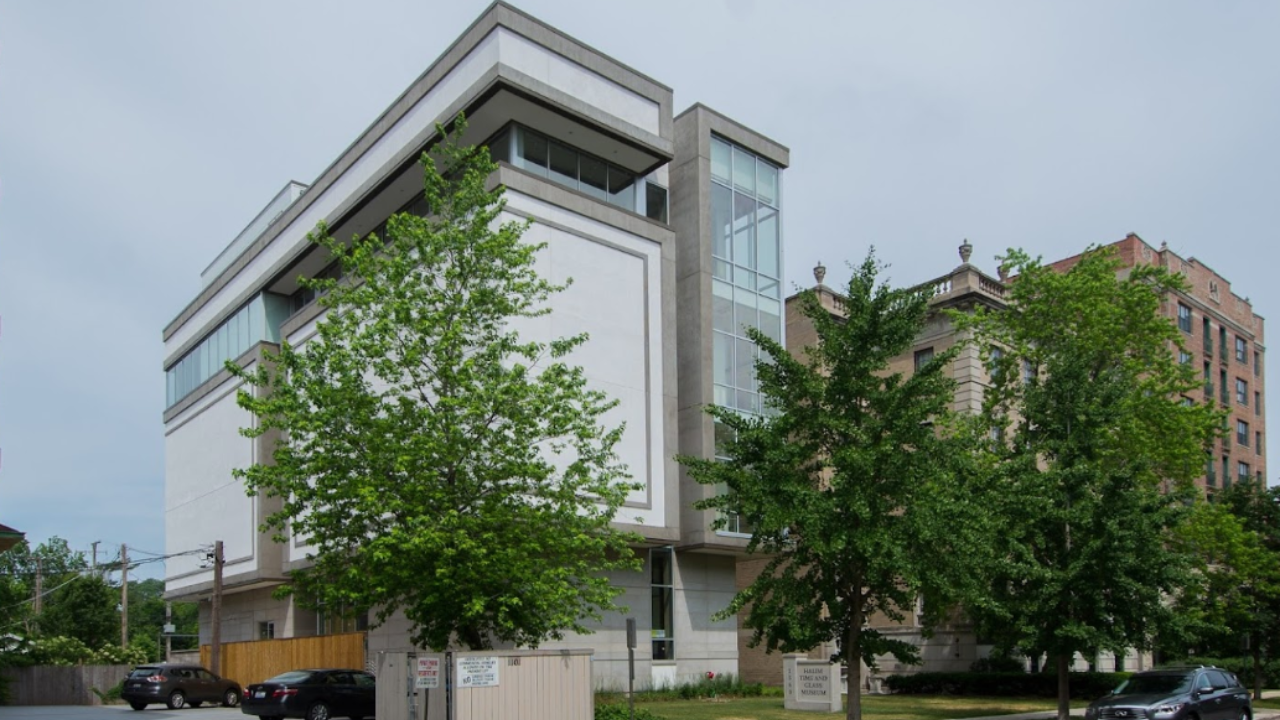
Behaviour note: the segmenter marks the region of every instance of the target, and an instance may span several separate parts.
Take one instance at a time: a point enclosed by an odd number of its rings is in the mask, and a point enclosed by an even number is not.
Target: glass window
[[[1259,391],[1254,391],[1254,407],[1256,415],[1261,415],[1262,409],[1262,405],[1261,396]]]
[[[1190,364],[1192,355],[1184,350],[1179,350],[1179,362],[1182,364]]]
[[[778,203],[778,187],[779,173],[776,167],[762,160],[757,160],[757,197],[761,202],[776,207]]]
[[[1238,462],[1238,479],[1242,482],[1246,482],[1250,480],[1252,476],[1252,471],[1250,465],[1244,462]]]
[[[1248,447],[1249,441],[1249,426],[1247,422],[1243,421],[1237,421],[1237,442],[1243,447]]]
[[[634,212],[636,208],[635,191],[635,180],[634,176],[617,167],[609,166],[608,171],[608,189],[609,195],[608,199],[610,203]]]
[[[755,222],[756,201],[745,195],[734,192],[733,247],[733,260],[737,265],[755,269],[756,265]]]
[[[1248,364],[1247,347],[1246,340],[1236,335],[1235,340],[1235,352],[1237,361]]]
[[[548,173],[547,169],[549,149],[548,140],[538,135],[520,129],[517,134],[517,143],[518,165],[528,171],[541,176],[546,177]]]
[[[778,211],[760,204],[758,211],[757,233],[758,237],[758,261],[757,265],[760,272],[773,277],[780,276]]]
[[[1253,367],[1255,376],[1260,375],[1261,369],[1261,365],[1260,352],[1256,351],[1253,354]]]
[[[748,339],[736,338],[736,347],[735,378],[733,384],[740,389],[753,390],[755,386],[755,378],[754,363],[755,349],[754,344]]]
[[[733,384],[734,376],[734,337],[717,331],[714,335],[714,344],[713,349],[714,357],[713,380],[716,384],[727,385]],[[728,404],[717,399],[716,404]]]
[[[755,292],[756,288],[756,280],[757,276],[754,272],[747,270],[739,270],[735,275],[735,285],[742,288]]]
[[[584,155],[579,157],[579,171],[580,183],[579,190],[591,196],[602,200],[606,199],[607,177],[607,165],[602,161]]]
[[[757,297],[755,293],[741,288],[735,288],[734,292],[735,316],[735,324],[733,330],[734,334],[745,335],[745,327],[749,326],[753,327],[757,326]]]
[[[733,319],[733,288],[725,282],[713,280],[712,286],[713,292],[713,328],[718,331],[733,333],[736,328]]]
[[[1239,405],[1248,406],[1248,386],[1245,380],[1237,378],[1236,381],[1236,398]]]
[[[664,223],[668,222],[668,192],[666,188],[651,182],[646,182],[646,200],[645,213],[648,218]]]
[[[735,189],[751,195],[755,195],[755,156],[735,146],[733,150],[733,184]]]
[[[1185,332],[1190,333],[1191,331],[1191,308],[1181,303],[1178,303],[1178,322],[1179,328]]]
[[[549,145],[549,162],[550,170],[548,175],[549,179],[572,189],[578,189],[578,153],[568,147],[552,141]]]
[[[1022,361],[1023,373],[1024,382],[1030,383],[1034,381],[1037,375],[1037,367],[1029,360],[1024,358]]]
[[[651,598],[651,625],[652,659],[657,660],[667,660],[674,659],[674,621],[673,553],[670,547],[650,550]]]
[[[712,177],[725,183],[730,183],[730,164],[731,150],[729,144],[713,136],[711,140],[711,169]]]
[[[711,190],[711,212],[712,250],[714,256],[727,259],[732,259],[731,248],[731,241],[733,229],[733,193],[729,189],[713,184]]]
[[[932,347],[928,347],[914,352],[914,370],[918,371],[924,366],[933,360],[934,355],[934,351]]]
[[[779,294],[780,283],[775,279],[760,275],[758,283],[758,292],[762,295],[768,297],[777,298]]]
[[[731,282],[733,278],[733,269],[731,264],[726,261],[718,259],[713,259],[713,277]]]
[[[782,327],[781,310],[781,302],[775,299],[764,297],[758,297],[759,311],[759,328],[764,335],[777,342],[781,343],[782,339],[781,334]]]
[[[510,153],[510,135],[511,131],[509,127],[504,129],[491,139],[488,145],[491,157],[494,162],[510,162],[511,158]]]

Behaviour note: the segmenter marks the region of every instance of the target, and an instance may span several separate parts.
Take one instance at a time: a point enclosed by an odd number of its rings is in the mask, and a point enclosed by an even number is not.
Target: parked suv
[[[150,703],[164,703],[171,709],[179,709],[185,706],[198,707],[205,702],[218,702],[227,707],[233,707],[239,704],[242,694],[240,686],[234,681],[221,678],[199,665],[161,663],[137,666],[126,678],[123,684],[121,696],[135,710],[142,710]]]
[[[1252,720],[1252,711],[1249,693],[1232,673],[1217,667],[1171,668],[1135,673],[1110,694],[1091,703],[1084,715],[1089,720]]]

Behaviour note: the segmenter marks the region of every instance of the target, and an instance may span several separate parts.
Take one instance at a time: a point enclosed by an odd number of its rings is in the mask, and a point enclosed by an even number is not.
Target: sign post
[[[635,618],[626,618],[626,636],[628,652],[628,662],[629,680],[628,687],[629,709],[629,715],[631,720],[635,719],[634,704],[635,655],[635,650],[637,642],[636,623]]]

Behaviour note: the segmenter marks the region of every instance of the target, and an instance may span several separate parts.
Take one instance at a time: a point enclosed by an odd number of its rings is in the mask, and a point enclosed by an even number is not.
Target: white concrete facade
[[[283,340],[303,345],[324,317],[298,290],[297,278],[322,272],[328,262],[305,237],[323,220],[337,237],[369,232],[422,190],[414,161],[435,138],[435,126],[465,111],[469,121],[466,142],[493,143],[505,134],[542,137],[635,179],[635,196],[619,201],[550,178],[523,156],[504,158],[492,181],[507,186],[507,219],[532,219],[526,240],[546,244],[536,270],[554,283],[574,282],[550,301],[551,314],[519,324],[524,339],[545,341],[586,331],[591,339],[572,356],[594,386],[620,402],[606,422],[627,424],[618,452],[641,489],[631,494],[615,521],[646,538],[636,550],[646,569],[612,576],[629,611],[609,615],[589,633],[546,646],[594,649],[596,682],[602,687],[623,687],[626,677],[625,616],[637,618],[641,643],[636,652],[641,686],[683,681],[739,670],[735,619],[712,621],[735,594],[735,562],[743,544],[741,536],[713,542],[712,516],[689,507],[706,491],[683,478],[674,459],[683,435],[710,427],[695,413],[696,429],[681,428],[682,419],[707,399],[682,400],[681,386],[710,387],[711,364],[679,362],[678,343],[704,343],[697,335],[711,322],[705,297],[684,301],[677,275],[686,275],[689,263],[710,240],[710,230],[669,220],[667,210],[700,203],[710,184],[706,160],[675,173],[667,167],[678,157],[671,89],[499,1],[493,5],[322,174],[279,209],[279,198],[250,225],[256,229],[269,216],[259,236],[238,238],[205,271],[198,294],[164,330],[164,365],[171,393],[165,413],[166,489],[166,588],[169,599],[202,602],[201,635],[208,641],[212,572],[202,553],[182,554],[223,540],[225,551],[222,641],[256,640],[268,625],[276,638],[326,633],[324,618],[293,601],[271,597],[290,571],[308,565],[305,537],[275,543],[260,523],[280,502],[249,496],[232,472],[265,458],[274,438],[247,439],[238,431],[254,421],[234,400],[240,384],[219,367],[228,358],[249,367]],[[686,148],[707,148],[713,134],[752,150],[779,170],[787,167],[786,149],[698,105],[694,115],[710,118],[680,139]],[[653,633],[650,548],[671,548],[672,626]],[[397,615],[367,634],[369,651],[410,649],[407,621]],[[666,638],[668,658],[654,659],[650,635]],[[199,363],[187,362],[182,382],[174,382],[179,364],[198,355]],[[232,325],[236,313],[254,320]]]

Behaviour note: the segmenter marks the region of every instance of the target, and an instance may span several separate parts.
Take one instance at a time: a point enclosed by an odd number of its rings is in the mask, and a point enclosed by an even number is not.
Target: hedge
[[[1254,677],[1252,659],[1247,657],[1215,658],[1205,658],[1195,657],[1184,661],[1185,665],[1212,665],[1229,671],[1237,675],[1242,684],[1247,687],[1252,688]],[[1263,662],[1263,688],[1280,688],[1280,659]]]
[[[1057,675],[1052,673],[990,672],[933,672],[907,675],[891,675],[884,681],[891,691],[904,694],[1057,697]],[[1072,698],[1092,700],[1107,694],[1132,674],[1129,673],[1072,672],[1069,685]]]

